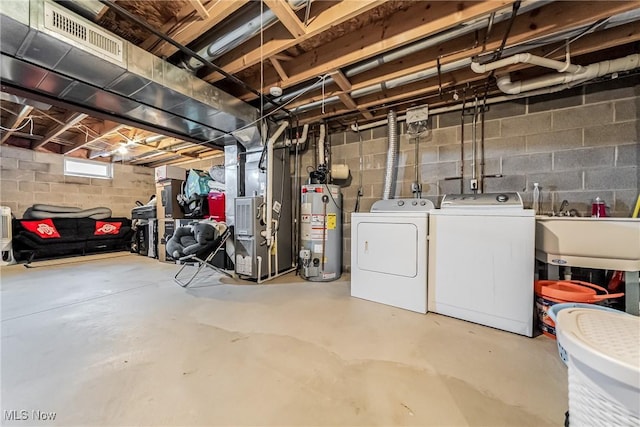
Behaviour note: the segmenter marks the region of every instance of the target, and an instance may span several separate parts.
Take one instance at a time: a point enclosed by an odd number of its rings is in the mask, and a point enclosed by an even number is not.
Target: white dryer
[[[445,195],[440,208],[430,214],[429,279],[429,311],[532,337],[533,331],[533,301],[535,226],[534,210],[524,208],[519,193],[494,194],[462,195]]]
[[[393,199],[376,201],[368,213],[352,213],[351,218],[351,296],[422,313],[427,313],[428,246],[429,214],[434,207],[431,201],[423,199]]]

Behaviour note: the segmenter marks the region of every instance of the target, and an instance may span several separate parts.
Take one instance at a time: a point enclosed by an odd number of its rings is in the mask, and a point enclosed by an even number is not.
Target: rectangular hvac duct
[[[201,80],[189,73],[143,50],[54,2],[48,0],[0,1],[0,27],[1,77],[4,84],[125,119],[162,131],[167,130],[194,142],[210,142],[219,147],[236,141],[229,133],[247,127],[252,127],[258,116],[257,109]]]

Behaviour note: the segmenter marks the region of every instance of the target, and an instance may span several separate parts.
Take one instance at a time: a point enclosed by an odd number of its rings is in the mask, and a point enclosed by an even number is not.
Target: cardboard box
[[[174,232],[175,228],[175,224],[173,219],[158,219],[158,258],[160,262],[176,263],[175,261],[166,251],[166,242],[170,239]]]
[[[187,170],[179,167],[174,166],[164,165],[155,168],[155,181],[158,182],[170,179],[185,180],[186,176]]]
[[[179,180],[166,180],[156,184],[156,210],[158,219],[171,218],[183,218],[184,214],[178,202],[177,197],[181,192],[183,181]]]

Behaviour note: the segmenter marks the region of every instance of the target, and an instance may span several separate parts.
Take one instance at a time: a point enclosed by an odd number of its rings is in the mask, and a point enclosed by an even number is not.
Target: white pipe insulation
[[[266,212],[266,226],[265,235],[267,247],[271,248],[273,242],[272,237],[273,228],[272,224],[273,220],[273,171],[274,143],[289,125],[288,121],[283,121],[273,135],[267,140],[267,177]]]
[[[579,73],[584,69],[581,66],[563,62],[549,59],[533,55],[529,53],[521,53],[497,61],[485,64],[480,64],[476,62],[471,62],[471,69],[477,73],[482,73],[504,67],[510,65],[521,63],[527,63],[557,70],[559,72]]]
[[[487,99],[486,104],[489,105],[527,97],[558,92],[572,87],[569,85],[559,85],[557,86],[549,87],[525,93],[513,95],[503,95]],[[362,125],[352,124],[349,128],[354,132],[366,130],[388,124],[388,119],[384,119]],[[430,115],[435,115],[453,111],[457,111],[462,109],[462,103],[433,109],[428,110]],[[475,107],[476,103],[474,100],[466,103],[465,107],[470,108]],[[397,121],[406,121],[406,115],[397,116]],[[478,104],[483,104],[485,101],[478,101]]]
[[[498,88],[503,92],[510,95],[514,95],[522,93],[527,93],[531,91],[561,85],[567,85],[580,83],[617,72],[628,71],[640,67],[640,54],[633,54],[622,58],[604,61],[585,66],[576,66],[580,68],[575,72],[562,72],[561,70],[566,66],[568,70],[573,69],[573,65],[557,61],[552,61],[562,65],[562,68],[550,67],[557,69],[559,73],[539,77],[524,81],[512,82],[508,74],[497,79]],[[472,70],[478,73],[480,69],[491,70],[504,66],[501,59],[491,64],[486,64],[487,68],[478,64],[472,64]],[[527,62],[533,64],[545,66],[541,61],[539,63],[533,62]],[[521,55],[515,55],[514,57],[506,58],[508,60]],[[507,64],[518,63],[516,62],[508,62]],[[547,61],[551,61],[544,58],[539,58]]]
[[[284,141],[285,146],[298,145],[303,144],[306,142],[308,134],[309,124],[304,124],[303,127],[302,135],[298,138],[294,139],[285,139],[285,143]]]
[[[324,124],[320,124],[320,133],[318,143],[318,165],[324,165],[325,163],[324,149],[325,135],[325,126]]]

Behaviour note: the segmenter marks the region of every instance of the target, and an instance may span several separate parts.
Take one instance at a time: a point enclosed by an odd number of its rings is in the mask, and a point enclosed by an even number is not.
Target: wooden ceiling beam
[[[21,125],[24,120],[29,116],[32,111],[34,107],[26,105],[24,105],[13,120],[7,123],[8,124],[7,129],[14,129]],[[7,140],[16,130],[9,130],[8,131],[4,131],[2,136],[0,139],[0,145],[7,141]]]
[[[286,81],[288,78],[288,76],[286,72],[282,66],[279,60],[274,57],[270,57],[269,59],[275,69],[282,80],[282,81]]]
[[[640,41],[640,28],[634,23],[586,35],[571,44],[571,51],[574,58],[582,55],[589,54],[604,49]],[[358,109],[380,108],[384,104],[389,104],[429,94],[437,95],[439,88],[438,78],[434,77],[397,88],[357,99]],[[486,79],[486,74],[477,74],[466,68],[446,74],[445,83],[445,88],[450,88],[454,86],[469,83],[480,82]],[[310,123],[334,116],[348,113],[350,109],[338,108],[334,105],[325,106],[325,114],[321,113],[319,108],[301,114],[301,123]],[[533,67],[528,64],[519,64],[503,69],[502,72],[511,72]],[[534,55],[543,56],[553,49],[550,45],[530,51]],[[560,60],[564,59],[564,53],[561,49],[548,58]],[[553,74],[553,69],[548,71]]]
[[[352,87],[352,83],[349,80],[343,73],[342,71],[338,70],[331,73],[330,74],[330,75],[336,83],[343,91],[347,92],[351,91]]]
[[[200,0],[188,0],[188,2],[196,12],[200,19],[205,20],[210,16],[208,11],[204,7]]]
[[[356,103],[351,96],[345,93],[341,93],[337,96],[339,97],[341,102],[347,107],[354,110],[358,109],[358,107]]]
[[[443,64],[445,64],[481,53],[481,48],[472,49],[464,48],[473,45],[474,35],[470,35],[426,50],[410,58],[403,58],[352,78],[355,82],[352,87],[352,91],[383,83],[409,74],[435,68],[436,62],[435,58],[440,54],[444,55]],[[574,42],[571,48],[573,56],[637,41],[640,30],[635,23],[625,25],[586,35]],[[536,23],[528,20],[523,23],[514,25],[514,39],[510,38],[507,46],[523,41],[529,25],[536,27]],[[316,91],[308,94],[306,98],[289,105],[290,109],[321,99],[320,93]],[[588,24],[586,14],[580,13],[573,17],[582,25]],[[555,43],[539,50],[541,56],[545,55],[559,45]],[[488,46],[497,48],[501,41],[498,36],[493,40],[489,40]],[[560,50],[550,58],[562,60],[564,56],[564,50]],[[559,11],[555,9],[540,12],[546,20],[549,14],[554,14]],[[590,9],[592,13],[598,13],[597,19],[605,14],[604,9]],[[547,29],[543,32],[535,33],[538,37],[548,35],[551,30]],[[600,8],[608,4],[603,2],[596,2],[595,7]],[[325,96],[332,96],[336,93],[327,92]],[[494,34],[501,34],[497,26]],[[574,24],[567,28],[574,28]],[[621,7],[618,3],[615,7]],[[629,7],[628,3],[625,7]]]
[[[215,62],[227,72],[234,74],[260,62],[264,59],[281,53],[301,42],[317,35],[335,26],[370,10],[384,3],[384,0],[355,1],[351,0],[343,0],[320,12],[306,28],[305,34],[297,38],[293,38],[284,28],[272,27],[265,31],[263,38],[266,42],[262,46],[258,45],[253,46],[249,43],[243,45],[224,55]],[[224,79],[222,75],[214,72],[203,79],[212,82]]]
[[[33,144],[33,148],[34,150],[43,146],[75,125],[84,119],[89,116],[84,113],[72,112],[67,115],[63,121],[64,123],[57,126],[52,129],[45,135],[43,139]]]
[[[590,24],[600,19],[637,8],[637,2],[584,2],[585,8],[580,7],[570,14],[566,13],[566,5],[559,3],[553,3],[528,14],[522,15],[514,24],[507,45],[513,45],[566,30]],[[470,48],[476,43],[476,34],[470,34],[424,50],[417,55],[402,58],[351,78],[354,90],[380,83],[436,66],[436,58],[440,56],[443,64],[482,53],[482,47]],[[495,26],[484,50],[491,51],[499,48],[504,33],[508,24],[504,22]],[[290,67],[287,85],[298,83],[299,77],[296,68]],[[274,78],[272,74],[265,76],[265,88]],[[245,101],[249,101],[255,97],[249,93],[240,97]],[[297,59],[296,64],[305,63],[304,56]],[[424,58],[431,59],[425,63]]]
[[[187,19],[193,12],[193,6],[190,4],[185,5],[178,13],[177,18],[171,20],[161,27],[161,31],[171,36],[174,40],[183,45],[189,44],[205,32],[221,22],[234,12],[246,4],[250,0],[211,0],[209,3],[203,6],[210,17],[201,20]],[[160,57],[168,57],[179,51],[176,47],[159,39],[155,36],[151,36],[141,44],[140,48],[148,49],[156,43],[159,43],[149,51]]]
[[[467,21],[484,16],[508,6],[512,2],[504,0],[502,1],[474,2],[418,2],[407,10],[397,12],[381,23],[377,22],[356,32],[349,33],[327,44],[298,56],[289,68],[289,78],[287,85],[294,85],[328,73],[410,43]],[[264,87],[270,87],[278,81],[278,76],[272,71],[266,70],[264,78]],[[249,85],[255,87],[259,86],[254,79],[246,80]],[[226,67],[222,62],[222,67],[229,71]]]
[[[98,135],[88,139],[86,137],[82,138],[82,135],[76,139],[72,145],[63,148],[63,154],[68,154],[84,147],[87,145],[94,143],[104,138],[109,135],[114,133],[126,127],[126,126],[119,123],[109,121],[105,121],[100,124],[99,130],[94,130]]]
[[[299,19],[286,0],[264,0],[264,2],[280,21],[295,38],[298,38],[306,33],[305,27]]]
[[[625,12],[634,8],[630,2],[592,2],[588,6],[585,1],[586,8],[579,8],[574,13],[568,14],[562,12],[566,6],[560,3],[553,3],[539,9],[537,14],[515,21],[506,45],[511,46],[534,39],[586,25],[615,14]],[[359,89],[425,70],[437,66],[436,59],[440,55],[442,65],[483,53],[482,47],[471,48],[475,42],[475,34],[470,34],[424,50],[412,57],[403,58],[380,66],[375,69],[354,77],[355,82],[353,90]],[[484,50],[488,52],[496,50],[500,47],[503,35],[509,23],[504,22],[495,26]],[[425,62],[424,58],[433,58]]]

